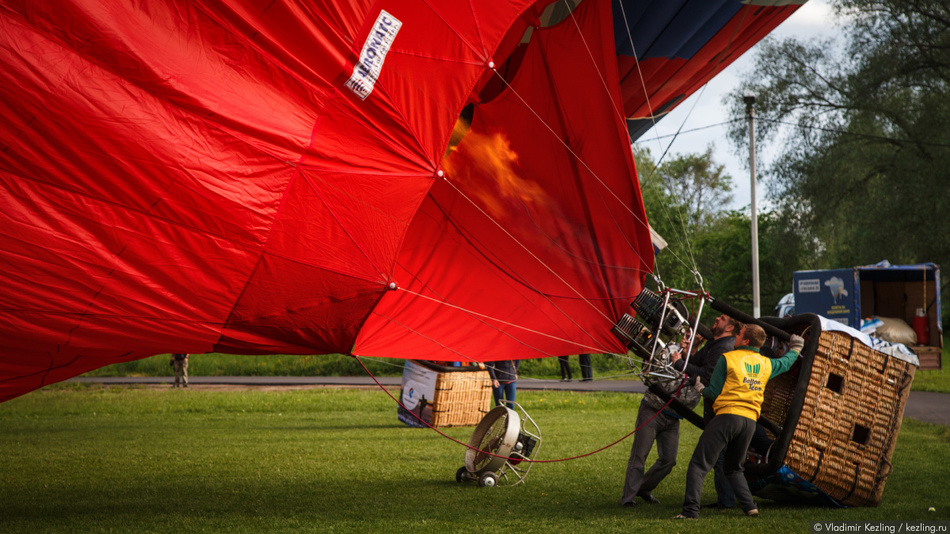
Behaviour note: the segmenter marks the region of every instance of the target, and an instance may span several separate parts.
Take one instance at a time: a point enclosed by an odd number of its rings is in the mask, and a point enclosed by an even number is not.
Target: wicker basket
[[[891,472],[891,459],[916,366],[875,350],[838,331],[821,331],[816,319],[807,325],[809,341],[803,353],[803,361],[789,372],[772,380],[767,384],[762,416],[783,426],[779,435],[770,434],[775,439],[769,459],[772,473],[784,464],[800,477],[814,485],[837,503],[852,506],[875,506],[880,503],[886,478]],[[792,332],[803,331],[786,325],[778,325]],[[769,474],[761,470],[751,473],[752,477]]]
[[[478,366],[467,366],[457,367],[440,365],[431,361],[413,360],[407,361],[401,393],[402,402],[397,410],[400,420],[410,426],[419,427],[430,425],[435,427],[472,426],[478,424],[491,407],[492,399],[491,381],[488,371]]]
[[[477,371],[461,372],[439,372],[436,384],[436,391],[433,407],[431,424],[436,427],[467,426],[474,426],[481,420],[491,407],[492,395],[491,380],[487,370],[481,369]]]

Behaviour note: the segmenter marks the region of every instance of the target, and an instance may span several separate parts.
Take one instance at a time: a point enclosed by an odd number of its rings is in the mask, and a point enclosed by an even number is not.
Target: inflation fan
[[[531,461],[537,453],[541,439],[538,426],[518,403],[512,403],[516,409],[505,406],[497,406],[487,413],[476,427],[469,441],[465,456],[465,465],[456,472],[456,482],[476,481],[483,487],[495,486],[501,479],[513,485],[523,482],[531,466]],[[509,473],[513,476],[509,480]]]

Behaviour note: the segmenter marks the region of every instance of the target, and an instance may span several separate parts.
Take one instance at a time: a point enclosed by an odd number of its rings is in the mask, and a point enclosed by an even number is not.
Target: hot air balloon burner
[[[506,406],[497,406],[487,413],[475,428],[465,455],[465,465],[456,472],[456,482],[477,481],[480,487],[496,486],[501,480],[513,485],[523,482],[537,453],[541,439],[538,426],[518,403],[512,403],[513,408]]]
[[[612,331],[628,350],[645,361],[650,361],[657,352],[671,342],[689,333],[689,315],[686,307],[681,300],[672,298],[672,294],[666,290],[662,296],[648,289],[643,289],[631,304],[633,314],[625,313],[613,327]]]

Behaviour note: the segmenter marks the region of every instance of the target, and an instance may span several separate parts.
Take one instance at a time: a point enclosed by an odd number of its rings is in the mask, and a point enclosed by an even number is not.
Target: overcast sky
[[[747,167],[748,157],[747,150],[741,157],[734,155],[734,148],[726,138],[726,126],[704,127],[729,121],[728,108],[722,102],[724,96],[738,87],[740,78],[752,70],[755,46],[708,83],[706,87],[697,91],[639,139],[638,143],[649,147],[655,158],[660,156],[673,137],[657,137],[674,135],[681,127],[683,132],[695,129],[701,130],[689,133],[682,133],[676,137],[665,160],[677,154],[704,152],[708,146],[713,145],[713,158],[716,163],[725,165],[726,171],[733,179],[733,203],[728,208],[748,211],[751,203],[751,177]],[[828,0],[810,0],[770,34],[780,39],[793,36],[805,39],[828,38],[835,34],[834,15]],[[757,208],[761,212],[764,207],[765,187],[760,181],[757,185]],[[768,163],[769,154],[757,149],[758,168]]]

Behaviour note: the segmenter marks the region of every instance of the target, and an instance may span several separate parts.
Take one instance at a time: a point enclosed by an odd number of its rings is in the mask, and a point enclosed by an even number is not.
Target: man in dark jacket
[[[731,317],[723,314],[718,317],[710,329],[713,335],[713,340],[707,340],[705,344],[687,363],[679,354],[674,354],[671,359],[674,368],[681,371],[685,371],[690,378],[700,377],[701,383],[707,387],[717,363],[722,355],[734,349],[735,335],[742,329],[742,324]],[[724,457],[720,457],[714,468],[714,479],[717,496],[717,502],[702,506],[708,508],[734,508],[736,504],[735,493],[725,474],[723,466]],[[715,415],[711,401],[704,399],[704,423],[708,424]]]

